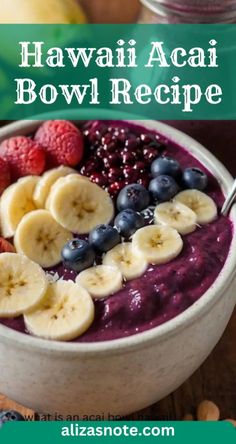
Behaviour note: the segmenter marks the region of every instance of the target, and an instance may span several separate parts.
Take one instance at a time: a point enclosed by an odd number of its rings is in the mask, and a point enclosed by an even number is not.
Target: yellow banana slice
[[[196,213],[192,211],[189,207],[181,203],[176,201],[177,202],[167,202],[159,204],[155,209],[154,214],[155,222],[162,225],[171,227],[177,230],[180,234],[184,235],[192,232],[196,229],[197,225],[197,217]]]
[[[0,214],[2,234],[5,238],[9,238],[14,236],[17,227],[19,223],[25,214],[32,211],[36,208],[35,204],[33,200],[33,196],[34,190],[36,185],[39,180],[39,176],[27,176],[20,179],[15,183],[9,187],[5,190],[1,197],[0,204]]]
[[[197,219],[197,223],[202,225],[207,224],[213,221],[217,218],[217,208],[215,203],[211,197],[204,193],[198,190],[192,189],[190,190],[186,190],[181,192],[176,195],[174,200],[183,204],[187,206],[196,213]]]
[[[117,267],[105,265],[100,265],[98,266],[92,267],[81,272],[77,277],[76,282],[88,291],[93,298],[101,299],[111,295],[118,291],[122,288],[122,275],[120,271]]]
[[[57,265],[61,260],[61,250],[67,241],[73,238],[73,236],[71,232],[65,229],[56,222],[47,210],[36,210],[24,216],[17,228],[14,240],[15,247],[17,252],[23,254],[40,265],[45,268],[51,267]]]
[[[140,229],[133,235],[133,239],[132,241],[134,254],[136,253],[143,256],[149,263],[154,264],[162,264],[166,263],[170,261],[179,255],[183,247],[183,242],[181,237],[178,232],[174,229],[170,227],[166,227],[157,225],[149,225],[151,226],[144,227]]]
[[[56,221],[65,228],[75,233],[82,234],[87,233],[97,226],[99,224],[105,224],[110,222],[114,214],[114,208],[112,200],[107,192],[101,188],[87,180],[77,178],[73,175],[58,179],[58,180],[53,186],[46,204],[47,209],[49,210]]]
[[[35,308],[43,299],[48,286],[48,282],[44,272],[40,266],[21,255],[13,253],[2,253],[0,256],[0,317],[16,317],[26,312]]]
[[[27,328],[30,333],[36,336],[48,339],[60,341],[68,341],[76,338],[84,333],[89,328],[93,321],[94,317],[94,305],[92,299],[86,290],[78,285],[71,281],[66,281],[61,280],[49,285],[46,295],[41,305],[36,310],[29,313],[24,316],[24,320]]]
[[[51,189],[52,185],[61,177],[68,176],[66,175],[72,174],[76,174],[75,170],[69,167],[64,166],[60,166],[60,167],[52,169],[44,173],[41,177],[36,185],[33,196],[33,199],[37,208],[44,208],[45,206],[46,201]]]
[[[118,268],[121,272],[125,279],[128,280],[136,278],[144,274],[147,268],[148,264],[143,256],[136,253],[134,253],[132,243],[127,242],[118,245],[111,250],[104,256],[103,263],[105,265],[114,266]]]

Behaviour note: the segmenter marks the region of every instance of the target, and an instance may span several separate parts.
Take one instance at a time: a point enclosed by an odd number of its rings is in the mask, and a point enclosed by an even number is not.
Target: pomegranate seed
[[[96,143],[96,142],[100,141],[101,137],[101,134],[99,130],[97,130],[93,132],[90,132],[88,138],[89,138],[89,142],[92,144]]]
[[[127,178],[131,175],[133,171],[133,167],[128,165],[124,167],[123,170],[123,174],[125,178]]]
[[[108,144],[105,144],[104,146],[104,150],[113,153],[111,152],[115,152],[117,148],[116,143],[113,141]]]
[[[141,142],[145,145],[148,145],[153,142],[157,142],[156,141],[158,136],[158,139],[159,137],[158,135],[157,138],[155,134],[148,133],[144,133],[140,135]]]
[[[147,166],[147,164],[143,161],[138,161],[135,163],[133,168],[141,173],[146,170]]]
[[[109,186],[108,191],[111,196],[115,196],[120,192],[122,188],[124,188],[125,185],[123,181],[117,182],[117,181],[113,183]]]
[[[137,180],[139,175],[137,171],[136,172],[132,166],[125,166],[123,170],[123,174],[125,178],[127,183],[135,183]]]
[[[105,159],[104,158],[107,154],[104,148],[105,147],[100,146],[97,150],[96,152],[96,156],[101,159]]]
[[[130,138],[128,139],[127,139],[125,143],[125,147],[129,150],[135,150],[137,147],[137,142],[136,138]]]
[[[90,176],[92,173],[100,168],[100,163],[98,162],[94,159],[95,160],[88,161],[84,166],[81,171],[87,176]]]
[[[121,174],[122,174],[120,169],[116,167],[112,167],[114,168],[110,168],[108,172],[108,176],[109,182],[113,182],[117,181],[120,178]]]
[[[122,160],[123,164],[134,164],[135,160],[136,160],[136,156],[135,152],[131,151],[133,152],[125,152],[123,149],[121,156],[122,154]]]
[[[113,134],[114,133],[117,131],[119,131],[119,128],[116,127],[112,125],[111,124],[108,128],[108,132]]]
[[[85,133],[84,131],[85,137],[86,135],[88,139],[91,144],[95,144],[97,142],[101,141],[103,134],[107,132],[107,126],[104,124],[98,121],[94,121],[90,126],[86,126]]]
[[[102,138],[101,143],[102,141],[102,145],[107,145],[111,143],[112,141],[112,134],[110,133],[106,133]]]
[[[123,133],[118,134],[116,137],[114,134],[114,138],[116,139],[120,146],[124,146],[125,143],[127,139],[127,134]]]
[[[118,127],[117,126],[116,131],[118,131],[119,134],[124,134],[128,135],[130,131],[129,128],[125,127],[127,128]]]
[[[91,181],[95,183],[101,187],[103,187],[107,185],[107,180],[105,176],[99,173],[94,173],[90,175],[90,177]]]
[[[114,153],[109,154],[107,157],[106,156],[103,160],[105,168],[110,168],[119,164],[119,159],[120,161],[118,154]]]
[[[126,177],[125,183],[126,185],[134,183],[137,183],[138,179],[138,174],[135,174],[134,172],[133,176],[131,176],[127,178]]]
[[[158,156],[158,152],[156,148],[151,147],[147,146],[144,146],[143,152],[144,158],[146,161],[151,162]]]
[[[145,174],[138,178],[138,183],[142,185],[146,188],[148,188],[150,180],[149,176]]]

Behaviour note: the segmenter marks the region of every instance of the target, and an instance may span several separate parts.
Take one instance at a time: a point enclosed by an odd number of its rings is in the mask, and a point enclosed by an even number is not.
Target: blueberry
[[[11,421],[25,421],[25,419],[19,412],[12,410],[8,410],[10,411],[4,411],[0,412],[0,424],[3,423]]]
[[[143,227],[145,223],[143,216],[139,213],[138,213],[131,209],[127,209],[119,213],[115,219],[114,224],[116,227],[121,236],[127,239],[131,237],[138,229]]]
[[[150,197],[149,193],[145,187],[139,184],[130,184],[123,188],[120,192],[117,199],[117,207],[119,211],[125,210],[128,209],[132,209],[139,212],[148,207],[150,201]]]
[[[179,175],[180,171],[180,165],[178,161],[173,158],[169,157],[160,157],[156,159],[152,162],[151,169],[151,173],[154,178],[159,176],[162,175],[168,175],[173,177],[177,177]]]
[[[93,248],[100,253],[106,252],[110,250],[117,245],[121,241],[120,236],[116,228],[113,227],[109,225],[101,224],[103,225],[99,225],[93,229],[90,233],[89,237],[89,241]]]
[[[191,167],[193,168],[188,168],[184,170],[182,179],[183,185],[184,187],[192,189],[196,189],[202,191],[206,189],[208,182],[208,178],[206,174],[200,169],[196,167]]]
[[[88,268],[93,265],[95,258],[95,253],[93,247],[89,243],[84,240],[76,238],[66,243],[62,250],[61,254],[64,265],[68,268],[73,270],[77,272],[83,271],[84,269]]]
[[[177,184],[175,180],[171,176],[165,175],[160,175],[152,180],[149,185],[149,191],[154,201],[165,202],[170,200],[178,193],[179,189]]]

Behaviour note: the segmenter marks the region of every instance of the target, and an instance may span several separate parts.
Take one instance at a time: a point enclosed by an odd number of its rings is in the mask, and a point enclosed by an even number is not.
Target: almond
[[[220,413],[219,409],[216,404],[211,401],[207,400],[203,400],[199,405],[197,411],[197,419],[200,421],[218,421],[220,417]]]

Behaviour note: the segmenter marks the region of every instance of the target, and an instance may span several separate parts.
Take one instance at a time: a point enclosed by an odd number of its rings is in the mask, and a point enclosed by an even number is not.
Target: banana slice
[[[88,291],[93,298],[101,299],[113,294],[118,291],[122,288],[122,275],[120,271],[117,267],[105,265],[101,265],[92,267],[81,272],[76,279],[76,282]]]
[[[46,200],[50,192],[50,190],[52,186],[59,178],[64,177],[70,174],[76,174],[76,170],[73,169],[69,167],[64,166],[60,166],[60,167],[52,169],[46,172],[42,175],[35,188],[33,196],[33,199],[37,208],[44,208],[45,206]]]
[[[217,218],[217,208],[215,203],[211,197],[204,193],[198,190],[193,189],[191,190],[187,190],[183,191],[176,195],[174,200],[180,202],[188,207],[197,214],[197,223],[202,224],[207,224],[213,221]]]
[[[33,309],[43,300],[48,286],[48,282],[44,272],[40,266],[21,255],[13,253],[2,253],[0,256],[0,317],[16,317],[28,311]]]
[[[154,264],[162,264],[166,263],[170,261],[179,255],[183,247],[183,242],[181,237],[178,232],[174,229],[170,227],[158,225],[149,225],[151,226],[144,227],[136,231],[136,232],[133,236],[132,242],[134,254],[141,254],[149,263]]]
[[[74,175],[70,175],[59,179],[53,186],[46,204],[47,209],[49,210],[56,221],[67,229],[75,233],[82,234],[88,233],[99,224],[105,224],[110,222],[114,214],[114,208],[112,200],[107,192],[90,181],[74,177]]]
[[[67,241],[73,238],[72,233],[60,226],[53,218],[47,210],[36,210],[24,216],[17,228],[15,235],[14,242],[17,253],[23,254],[40,265],[45,268],[51,267],[57,265],[61,260],[61,250]]]
[[[197,225],[197,217],[196,213],[192,211],[189,207],[181,203],[176,201],[177,202],[167,202],[157,205],[154,212],[155,222],[162,225],[171,227],[177,230],[180,234],[184,235],[192,232],[196,229]]]
[[[0,203],[0,214],[2,233],[3,237],[8,238],[13,236],[19,223],[25,214],[32,211],[36,209],[33,199],[33,195],[34,191],[36,185],[39,180],[39,176],[27,176],[20,179],[15,183],[6,189],[1,198]]]
[[[51,198],[53,194],[51,191],[53,188],[53,186],[55,190],[56,186],[56,183],[58,187],[58,185],[63,184],[63,179],[65,176],[64,174],[64,177],[58,178],[52,186],[51,185],[50,191],[47,198],[45,202],[45,208],[49,210],[50,208],[51,202]],[[76,172],[72,174],[70,174],[67,176],[69,181],[72,179],[76,179],[82,180],[89,181],[91,180],[87,177],[80,174]],[[55,188],[54,186],[55,184]]]
[[[125,279],[128,280],[136,278],[144,274],[147,268],[148,264],[143,256],[133,252],[132,243],[127,242],[118,245],[111,250],[104,256],[103,263],[105,265],[114,266],[118,268],[121,272]]]
[[[35,310],[24,316],[24,321],[29,332],[33,335],[47,339],[62,341],[66,341],[71,340],[83,334],[89,327],[93,321],[94,317],[94,305],[92,299],[86,290],[71,281],[66,281],[61,280],[49,285],[46,295],[41,305]]]

